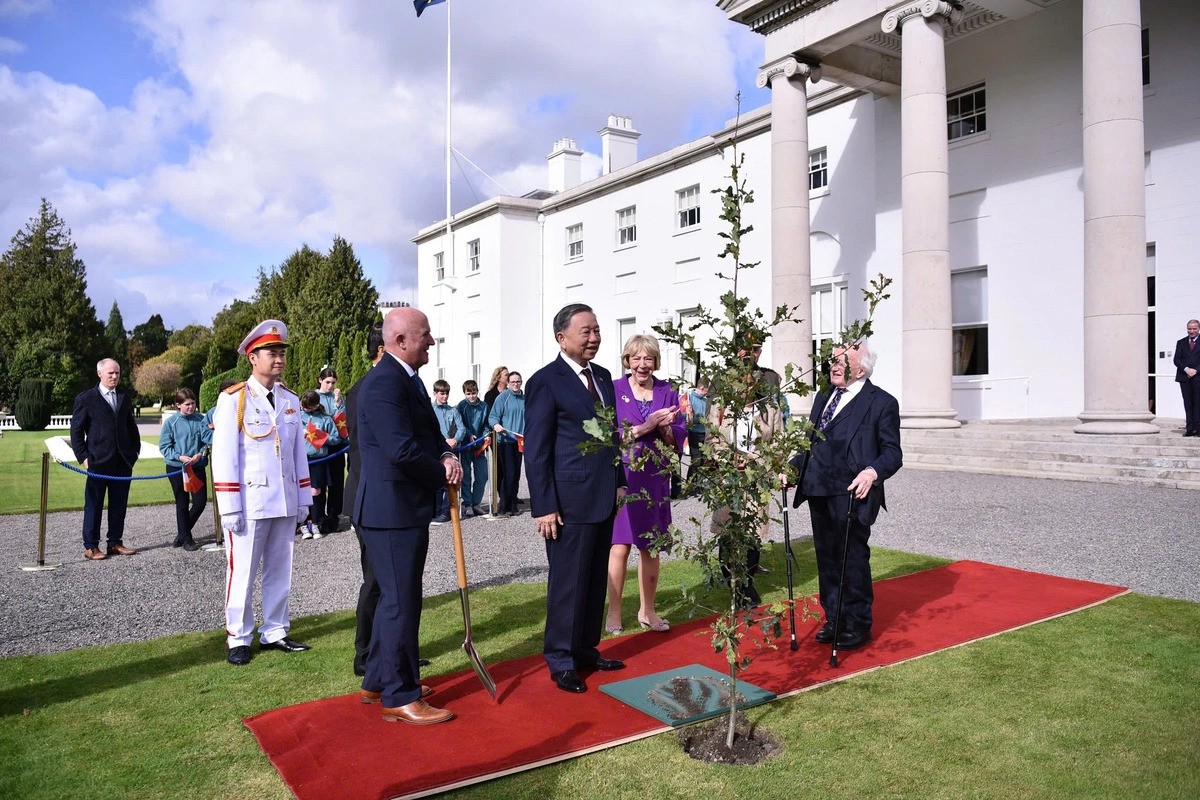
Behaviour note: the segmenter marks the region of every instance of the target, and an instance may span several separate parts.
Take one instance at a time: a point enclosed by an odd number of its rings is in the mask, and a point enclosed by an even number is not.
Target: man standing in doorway
[[[133,413],[133,403],[128,394],[118,389],[121,371],[118,361],[103,358],[97,365],[99,387],[80,392],[75,401],[72,416],[70,437],[72,449],[83,469],[96,474],[129,478],[140,451],[140,439]],[[99,549],[100,522],[107,490],[109,504],[108,513],[107,556],[132,555],[137,551],[123,545],[123,531],[130,485],[128,480],[108,480],[88,476],[85,486],[85,505],[83,526],[84,558],[91,560],[104,560],[107,554]]]
[[[1185,436],[1200,436],[1200,378],[1196,375],[1200,367],[1200,321],[1193,319],[1187,322],[1187,335],[1178,341],[1174,357],[1174,364],[1177,368],[1176,381],[1180,384],[1185,414]]]

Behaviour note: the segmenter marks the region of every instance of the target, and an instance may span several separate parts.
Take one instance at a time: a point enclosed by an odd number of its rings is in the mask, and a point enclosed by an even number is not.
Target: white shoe
[[[315,539],[319,539],[323,538],[325,534],[321,533],[319,530],[311,533],[311,538]]]
[[[301,539],[313,539],[316,535],[311,531],[305,531],[302,535]]]

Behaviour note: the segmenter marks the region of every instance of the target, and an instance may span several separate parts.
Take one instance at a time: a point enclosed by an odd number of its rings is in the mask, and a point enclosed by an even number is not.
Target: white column
[[[952,402],[952,319],[950,279],[948,155],[945,74],[944,22],[957,11],[945,0],[921,0],[891,10],[883,17],[883,32],[902,31],[901,91],[902,151],[902,367],[901,428],[959,428]]]
[[[780,325],[772,334],[772,365],[782,374],[787,364],[793,364],[795,373],[811,383],[812,357],[810,222],[808,176],[808,122],[806,80],[820,80],[820,69],[789,56],[767,65],[759,73],[756,83],[759,88],[771,86],[771,242],[772,304],[766,313],[783,304],[796,307],[800,323]],[[806,414],[811,407],[811,395],[803,398],[789,393],[789,404],[793,414]]]
[[[1159,433],[1148,410],[1147,347],[1143,98],[1141,82],[1141,29],[1139,0],[1084,0],[1082,18],[1084,237],[1084,409],[1075,430],[1080,433],[1112,434]]]

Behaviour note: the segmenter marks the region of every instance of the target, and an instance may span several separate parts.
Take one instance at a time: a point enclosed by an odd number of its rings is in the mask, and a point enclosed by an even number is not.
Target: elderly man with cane
[[[826,619],[814,638],[820,643],[833,643],[835,650],[853,650],[866,644],[871,637],[873,595],[868,542],[871,528],[881,507],[886,508],[883,483],[902,467],[898,401],[869,380],[877,358],[864,341],[836,348],[830,371],[831,392],[818,392],[811,412],[814,434],[810,449],[790,462],[800,476],[793,506],[797,507],[808,498],[817,560],[820,600]]]

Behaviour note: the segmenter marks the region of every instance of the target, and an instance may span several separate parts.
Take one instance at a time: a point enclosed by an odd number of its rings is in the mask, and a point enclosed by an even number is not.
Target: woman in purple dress
[[[606,629],[609,633],[622,633],[621,600],[631,546],[636,545],[639,551],[638,575],[640,604],[637,618],[642,627],[658,632],[667,632],[670,625],[655,612],[655,597],[659,576],[659,558],[655,540],[668,533],[670,523],[671,451],[680,454],[686,438],[685,420],[680,410],[678,393],[666,382],[655,378],[653,373],[660,367],[660,347],[655,337],[638,334],[628,339],[622,353],[622,363],[629,373],[614,381],[616,401],[616,421],[627,443],[634,441],[633,454],[639,470],[631,468],[629,448],[623,448],[628,495],[635,495],[644,490],[650,499],[635,499],[621,507],[615,521],[609,563],[609,606]]]

